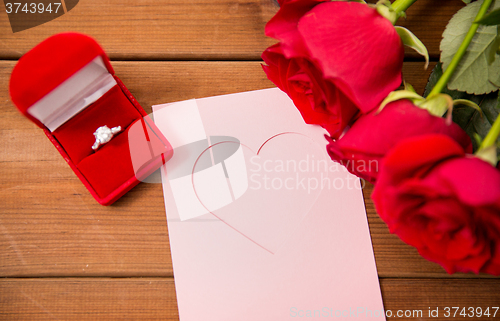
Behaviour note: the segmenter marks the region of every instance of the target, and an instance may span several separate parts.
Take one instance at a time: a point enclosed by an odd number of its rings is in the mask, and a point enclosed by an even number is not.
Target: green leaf
[[[417,102],[416,105],[423,109],[427,110],[430,114],[436,116],[440,117],[444,115],[447,111],[451,111],[453,107],[453,100],[449,95],[440,93],[439,94],[426,97],[426,100],[422,102]]]
[[[481,25],[485,25],[490,26],[499,25],[500,23],[500,9],[495,9],[497,10],[494,10],[485,15],[483,18],[475,22]]]
[[[496,167],[498,161],[497,150],[497,146],[493,145],[486,148],[480,150],[474,155],[477,157],[489,163],[493,166]]]
[[[413,86],[405,81],[404,82],[404,90],[409,91],[415,93],[417,93]]]
[[[395,28],[403,43],[405,45],[415,50],[416,52],[425,57],[426,62],[425,67],[425,69],[427,69],[429,62],[429,56],[428,51],[424,44],[410,31],[404,27],[396,26]]]
[[[410,90],[398,90],[390,93],[389,94],[381,103],[379,109],[378,107],[377,113],[381,112],[386,105],[392,102],[403,99],[408,99],[410,100],[415,104],[426,101],[423,97],[419,95],[415,92]]]
[[[486,50],[486,54],[488,65],[490,65],[495,61],[500,45],[500,26],[497,26],[497,36],[494,41],[490,44]]]
[[[474,138],[478,146],[480,146],[482,142],[483,139],[482,138],[479,134],[475,133],[474,134]]]
[[[465,4],[469,4],[471,1],[472,0],[462,0]]]
[[[465,99],[455,99],[457,100],[453,100],[453,106],[459,106],[461,105],[472,108],[476,110],[482,114],[482,110],[480,108],[477,104],[469,100]]]
[[[467,92],[473,94],[483,94],[498,90],[494,84],[500,83],[500,59],[495,59],[490,65],[488,62],[497,57],[496,50],[494,55],[491,54],[498,37],[497,26],[479,26],[478,30],[471,43],[467,51],[459,64],[448,84],[448,88]],[[476,1],[459,10],[452,18],[448,24],[444,32],[440,47],[441,51],[441,61],[445,70],[460,46],[475,18],[483,1]],[[495,1],[491,8],[495,10],[500,8],[500,1]],[[488,53],[491,55],[488,60]]]
[[[399,19],[400,15],[394,11],[391,5],[390,1],[383,0],[379,0],[376,5],[375,7],[377,11],[379,14],[387,19],[394,25],[398,19]]]
[[[475,109],[467,106],[456,106],[453,110],[452,117],[453,121],[459,125],[471,138],[475,152],[478,148],[481,142],[489,131],[500,111],[499,104],[499,96],[498,92],[480,95],[475,95],[453,90],[446,89],[442,92],[449,95],[455,100],[459,101],[468,100],[480,107],[481,111]],[[443,71],[440,63],[438,63],[432,72],[430,76],[424,92],[424,98],[428,95],[443,73]],[[497,141],[500,143],[500,139]]]

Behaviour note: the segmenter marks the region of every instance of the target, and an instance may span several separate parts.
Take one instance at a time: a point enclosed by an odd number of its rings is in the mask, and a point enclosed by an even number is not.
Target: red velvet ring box
[[[96,41],[86,35],[75,33],[62,33],[50,37],[25,54],[19,61],[13,70],[10,81],[10,89],[11,99],[20,112],[44,130],[45,134],[54,145],[92,195],[100,204],[108,205],[114,202],[171,158],[173,151],[171,146],[118,77],[114,75],[109,59]],[[96,142],[95,131],[102,126],[106,126],[115,132],[110,141],[98,146],[94,151],[93,146]]]

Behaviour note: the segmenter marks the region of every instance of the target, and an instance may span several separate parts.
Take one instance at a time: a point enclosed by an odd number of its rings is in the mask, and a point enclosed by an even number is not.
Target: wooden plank
[[[403,26],[411,31],[424,43],[428,50],[431,57],[438,60],[440,52],[439,47],[442,38],[442,34],[448,22],[457,11],[465,5],[462,1],[452,0],[441,0],[437,1],[431,0],[419,0],[407,10],[407,18],[401,18],[397,24]],[[406,56],[411,57],[420,58],[420,56],[410,49],[406,49]]]
[[[0,60],[0,174],[2,178],[0,182],[0,276],[172,276],[172,269],[161,186],[157,184],[140,184],[111,207],[103,207],[96,203],[44,135],[42,131],[19,114],[9,101],[7,89],[9,74],[15,62]],[[113,62],[117,73],[147,111],[151,111],[150,105],[180,100],[264,88],[274,86],[266,78],[258,62]],[[369,184],[365,192],[367,211],[378,269],[380,277],[449,277],[440,266],[425,260],[412,248],[406,245],[395,236],[389,234],[385,225],[378,217],[369,196],[371,190]],[[405,78],[421,93],[430,70],[424,71],[422,62],[405,63]],[[469,278],[476,276],[467,274],[456,274],[451,277]]]
[[[55,319],[70,320],[116,320],[131,319],[154,320],[178,320],[177,305],[173,278],[142,278],[120,279],[96,278],[43,278],[39,279],[0,279],[0,320],[51,320]],[[499,307],[500,297],[500,280],[483,280],[479,279],[446,281],[442,280],[416,279],[385,279],[380,282],[386,313],[395,315],[407,313],[411,317],[404,317],[405,320],[447,320],[456,318],[445,317],[445,307],[475,308],[480,307],[484,310],[488,307],[493,315],[491,307]],[[368,311],[360,311],[356,318],[368,320],[372,318]],[[495,320],[500,317],[498,310],[496,318],[474,317],[467,320]],[[439,318],[428,318],[429,310],[436,310],[437,307]],[[321,309],[324,307],[296,307],[305,310]],[[327,308],[335,310],[335,301]],[[365,307],[351,307],[357,312]]]
[[[44,39],[55,33],[71,30],[88,34],[97,39],[113,59],[128,60],[204,60],[208,59],[217,60],[254,60],[259,58],[263,50],[275,42],[264,35],[264,25],[279,10],[274,0],[204,0],[190,1],[168,0],[111,0],[105,1],[87,0],[81,1],[68,13],[48,23],[13,34],[6,14],[0,14],[0,59],[16,59]],[[457,0],[419,0],[408,11],[408,19],[401,19],[399,23],[413,31],[425,44],[434,58],[438,57],[441,35],[450,17],[464,4]],[[407,50],[408,56],[418,57],[413,51]]]
[[[5,320],[142,320],[178,320],[178,314],[173,278],[161,279],[154,278],[132,279],[83,278],[77,279],[62,278],[56,279],[40,279],[0,279],[0,319]]]
[[[17,58],[39,42],[54,33],[70,31],[82,32],[93,36],[101,43],[111,57],[118,59],[138,59],[142,60],[161,59],[257,59],[265,48],[275,42],[262,34],[266,23],[279,8],[272,0],[238,0],[202,0],[192,1],[170,0],[113,0],[105,1],[91,0],[79,2],[77,6],[61,17],[37,27],[13,34],[11,30],[6,14],[0,15],[0,58]]]
[[[447,317],[445,307],[455,307],[466,308],[466,312],[469,307],[477,308],[496,307],[500,306],[500,279],[483,280],[479,279],[460,280],[428,279],[385,279],[381,281],[381,289],[386,311],[391,309],[393,317],[387,319],[422,320],[448,320],[452,319],[485,320],[495,320],[500,318],[500,309],[493,319],[493,312],[490,317],[477,317],[477,315],[465,317],[459,315],[460,311],[453,317],[455,310],[451,309],[451,315]],[[429,316],[429,310],[436,310],[438,307],[438,317]],[[397,317],[399,309],[404,317]],[[418,314],[418,310],[422,311],[421,315]],[[406,313],[411,310],[411,314]]]

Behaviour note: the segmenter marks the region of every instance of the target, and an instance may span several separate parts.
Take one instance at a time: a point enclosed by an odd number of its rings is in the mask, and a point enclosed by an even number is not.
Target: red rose
[[[461,272],[482,272],[500,275],[500,171],[482,160],[465,154],[463,148],[447,135],[432,134],[406,139],[388,153],[382,164],[380,173],[372,197],[380,217],[386,222],[391,232],[396,234],[405,242],[417,248],[422,256],[443,266],[448,273]]]
[[[372,183],[376,182],[380,163],[388,151],[403,139],[424,134],[437,133],[447,135],[456,141],[468,152],[472,152],[472,146],[469,136],[455,123],[447,125],[445,119],[431,115],[428,111],[417,107],[408,100],[399,100],[389,104],[379,113],[374,111],[359,117],[340,139],[334,140],[327,136],[328,143],[327,150],[331,159],[345,166],[351,173]]]
[[[328,129],[334,137],[338,137],[359,111],[364,114],[376,108],[389,93],[400,86],[402,79],[401,72],[404,53],[402,42],[393,25],[373,8],[362,3],[302,0],[290,0],[281,2],[281,8],[266,26],[266,34],[279,40],[279,44],[270,47],[261,55],[267,65],[263,67],[269,79],[290,96],[307,123],[318,124]]]

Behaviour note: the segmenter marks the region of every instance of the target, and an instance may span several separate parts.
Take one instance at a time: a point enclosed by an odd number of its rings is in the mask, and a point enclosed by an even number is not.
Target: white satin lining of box
[[[73,75],[60,85],[29,108],[28,112],[43,123],[50,131],[53,131],[91,104],[96,101],[118,83],[116,81],[106,68],[101,57],[99,56]]]

